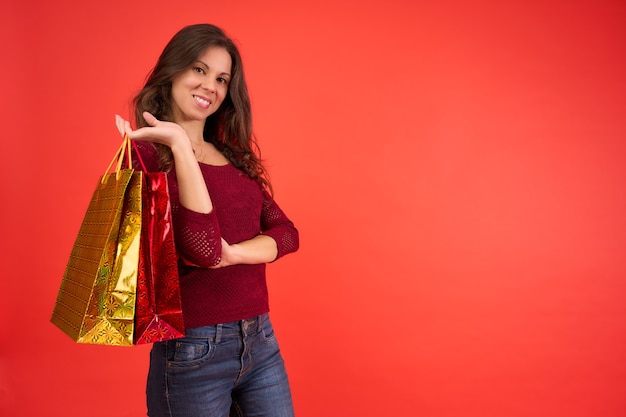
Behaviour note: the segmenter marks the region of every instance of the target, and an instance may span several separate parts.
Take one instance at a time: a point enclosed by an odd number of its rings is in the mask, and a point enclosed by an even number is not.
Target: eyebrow
[[[209,66],[207,64],[200,60],[195,61],[201,64],[207,69],[209,69]],[[225,75],[231,77],[231,74],[227,72],[223,72],[218,75]]]

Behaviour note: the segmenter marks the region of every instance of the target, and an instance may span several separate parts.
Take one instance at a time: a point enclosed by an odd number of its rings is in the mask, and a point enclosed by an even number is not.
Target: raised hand
[[[189,140],[185,131],[181,126],[173,122],[161,121],[148,112],[144,112],[143,116],[148,126],[133,130],[129,122],[116,114],[116,125],[121,135],[127,134],[130,139],[154,142],[162,144],[172,148],[181,145],[190,149]]]

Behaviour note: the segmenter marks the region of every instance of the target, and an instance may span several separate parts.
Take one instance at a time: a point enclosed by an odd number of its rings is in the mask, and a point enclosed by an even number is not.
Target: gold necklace
[[[192,149],[197,160],[201,160],[204,154],[204,150],[202,146],[200,146],[199,152],[197,152],[196,147],[195,148],[192,144]]]

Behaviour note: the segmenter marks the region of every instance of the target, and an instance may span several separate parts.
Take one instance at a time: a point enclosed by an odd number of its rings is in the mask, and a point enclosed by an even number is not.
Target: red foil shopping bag
[[[134,344],[150,343],[183,337],[185,333],[182,310],[177,262],[178,258],[174,242],[171,209],[166,172],[147,172],[143,166],[144,178],[142,189],[142,223],[140,253],[135,314]],[[142,165],[139,153],[135,146],[135,151]]]

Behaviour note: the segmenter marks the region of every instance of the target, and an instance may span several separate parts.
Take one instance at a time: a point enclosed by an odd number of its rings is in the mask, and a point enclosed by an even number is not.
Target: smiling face
[[[203,124],[209,116],[216,112],[226,97],[231,76],[232,61],[230,55],[223,47],[210,47],[198,57],[191,67],[180,74],[172,82],[171,94],[172,98],[172,114],[174,121],[180,124],[185,124],[197,122]]]

